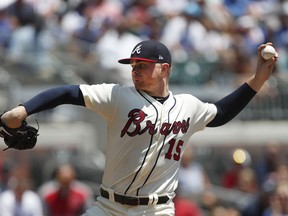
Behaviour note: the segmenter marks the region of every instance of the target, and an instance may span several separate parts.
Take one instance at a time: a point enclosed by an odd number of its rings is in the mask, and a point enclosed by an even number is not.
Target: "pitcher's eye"
[[[148,66],[147,65],[143,63],[139,63],[141,64],[138,64],[138,68],[140,69],[144,69]]]
[[[146,69],[148,66],[148,64],[142,63],[139,63],[135,64],[131,64],[131,67],[134,69],[139,69],[137,70]]]

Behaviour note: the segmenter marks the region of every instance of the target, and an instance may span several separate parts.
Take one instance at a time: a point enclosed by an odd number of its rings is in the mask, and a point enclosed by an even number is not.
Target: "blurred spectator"
[[[45,24],[42,17],[36,12],[32,4],[27,2],[24,0],[17,0],[6,7],[6,12],[8,16],[13,29],[11,37],[9,46],[7,50],[7,59],[14,63],[21,64],[26,66],[35,67],[36,70],[39,67],[45,67],[48,61],[47,50],[50,44],[46,37],[45,30]]]
[[[274,190],[274,185],[271,185],[268,181],[267,183],[263,185],[260,189],[258,193],[255,193],[255,195],[250,201],[247,205],[241,207],[241,216],[263,216],[263,213],[269,205],[269,201],[270,197]]]
[[[94,81],[97,83],[99,82],[99,78],[106,76],[102,79],[104,79],[108,82],[115,82],[126,85],[131,84],[130,73],[127,73],[127,68],[120,65],[115,59],[120,59],[124,55],[131,55],[126,51],[134,49],[132,44],[136,44],[141,41],[141,38],[138,36],[129,32],[127,24],[125,19],[120,19],[116,26],[112,26],[108,25],[107,28],[102,36],[98,41],[96,47],[95,54],[98,60],[99,64],[100,70],[97,74],[97,79]]]
[[[279,165],[277,169],[277,174],[276,172],[277,177],[275,178],[277,178],[277,182],[283,182],[288,181],[288,165],[287,163],[283,163]]]
[[[0,194],[0,215],[7,216],[43,216],[43,207],[40,198],[37,193],[31,190],[31,183],[29,177],[20,174],[24,173],[19,172],[15,172],[9,179],[8,184],[9,188]]]
[[[62,27],[64,28],[67,33],[72,34],[78,29],[84,28],[87,23],[87,20],[91,20],[94,29],[102,29],[102,26],[109,22],[112,25],[118,22],[119,18],[121,20],[123,16],[123,8],[122,4],[118,1],[110,0],[84,0],[79,2],[74,9],[69,11],[64,15],[62,23]]]
[[[227,187],[225,188],[230,188],[232,189],[237,187],[239,176],[239,174],[244,167],[243,164],[237,163],[234,160],[232,163],[232,167],[224,172],[224,173],[221,178],[222,178],[221,181],[222,186]]]
[[[241,213],[237,208],[233,207],[228,207],[227,206],[226,211],[227,216],[242,216]]]
[[[137,35],[142,38],[144,37],[152,39],[158,39],[159,35],[156,36],[152,34],[155,27],[154,25],[158,22],[160,21],[161,14],[160,13],[156,7],[155,3],[156,4],[155,0],[137,0],[139,1],[134,1],[134,3],[126,10],[125,15],[125,19],[127,23],[127,30],[131,31],[133,34]]]
[[[10,41],[10,39],[12,32],[12,27],[9,21],[6,11],[4,9],[0,8],[0,54],[2,51],[2,49],[7,49],[9,45]]]
[[[280,182],[277,186],[274,194],[271,196],[270,201],[270,206],[264,211],[263,216],[283,216],[288,215],[288,185],[287,181],[283,182]]]
[[[1,169],[0,176],[0,193],[8,189],[9,189],[8,182],[10,178],[11,174],[11,172],[13,169],[13,164],[10,160],[4,159],[3,159],[0,164],[0,171]]]
[[[76,9],[77,13],[78,12],[82,19],[82,24],[75,28],[71,33],[73,41],[72,40],[72,45],[75,50],[78,57],[88,63],[95,63],[96,58],[95,55],[95,49],[96,43],[103,34],[104,34],[106,26],[113,22],[108,18],[102,17],[97,11],[99,6],[105,3],[102,1],[86,1],[80,2]],[[105,14],[104,10],[101,12]],[[97,16],[101,16],[100,18]]]
[[[198,0],[199,3],[200,1],[202,6],[203,12],[204,14],[211,23],[215,28],[217,30],[223,33],[224,31],[228,31],[234,23],[234,18],[229,12],[223,3],[222,0]]]
[[[122,79],[124,84],[130,84],[126,79],[127,73],[122,73],[121,69],[114,65],[114,61],[102,60],[101,52],[97,59],[98,49],[94,47],[102,37],[106,37],[107,32],[122,30],[122,35],[129,35],[143,39],[147,38],[160,39],[170,48],[175,62],[175,80],[179,82],[203,84],[214,82],[226,82],[230,76],[240,75],[240,79],[245,74],[249,75],[254,62],[255,53],[251,52],[261,43],[270,40],[279,47],[279,51],[284,57],[280,59],[279,64],[280,68],[286,68],[286,50],[284,41],[287,9],[285,1],[276,1],[268,0],[262,1],[240,0],[235,1],[229,0],[199,0],[195,1],[181,0],[148,0],[87,0],[83,1],[77,0],[62,1],[58,0],[17,0],[7,7],[7,11],[13,18],[14,31],[8,42],[11,38],[11,48],[6,56],[13,60],[19,60],[30,65],[42,66],[41,69],[56,67],[52,57],[46,54],[56,46],[60,49],[66,47],[66,50],[71,51],[70,47],[77,47],[79,52],[77,57],[81,61],[84,57],[85,63],[98,66],[109,74],[116,73],[119,78],[115,82]],[[9,33],[4,19],[3,28],[6,34],[1,34],[4,38],[3,43],[7,44],[6,38]],[[71,36],[80,39],[73,41],[73,46],[70,42]],[[82,71],[78,75],[92,77]],[[108,75],[107,80],[113,82],[113,76]],[[225,76],[217,77],[218,73],[225,73]],[[178,70],[183,72],[178,75]]]
[[[216,193],[211,190],[208,190],[203,192],[199,200],[199,204],[202,210],[208,213],[211,213],[216,207],[220,205],[220,202],[216,194]]]
[[[160,38],[171,50],[172,55],[174,59],[175,73],[180,72],[176,75],[175,80],[180,80],[180,83],[205,84],[216,81],[215,75],[215,71],[222,73],[227,71],[227,65],[234,63],[233,56],[236,63],[236,57],[230,54],[233,43],[233,38],[231,34],[228,30],[231,26],[227,27],[229,21],[226,22],[226,28],[224,28],[222,23],[222,28],[219,27],[222,22],[221,19],[227,20],[226,18],[227,13],[224,13],[225,8],[217,7],[213,8],[214,13],[224,14],[225,19],[218,16],[219,20],[218,24],[217,21],[207,14],[211,14],[212,6],[208,4],[204,4],[199,1],[189,3],[181,12],[180,14],[167,19],[166,23],[163,27],[162,33]],[[233,65],[232,65],[233,70],[238,69]],[[223,69],[223,65],[225,65],[226,69]],[[231,73],[230,68],[228,73]]]
[[[211,215],[212,216],[241,216],[240,212],[235,208],[233,207],[226,207],[222,205],[220,205],[216,207],[212,210]]]
[[[212,209],[211,216],[226,216],[227,212],[226,213],[226,208],[224,206],[220,205],[218,206],[216,206],[216,207]]]
[[[199,0],[195,1],[181,0],[136,0],[69,0],[65,1],[59,0],[16,0],[7,7],[8,14],[12,15],[15,30],[11,37],[11,48],[7,56],[14,60],[19,60],[30,65],[36,64],[37,68],[45,63],[41,69],[52,67],[53,57],[46,55],[55,45],[59,48],[70,47],[70,39],[72,35],[79,39],[75,44],[79,49],[79,60],[86,60],[85,56],[88,56],[87,64],[98,64],[102,67],[102,60],[94,59],[94,45],[100,37],[108,31],[123,27],[122,22],[126,23],[123,34],[131,34],[142,39],[149,38],[160,39],[172,50],[172,54],[175,61],[175,71],[180,67],[183,73],[174,75],[182,77],[175,80],[182,82],[193,82],[194,78],[199,78],[200,84],[228,81],[230,76],[249,74],[255,58],[255,53],[251,52],[261,43],[269,40],[279,47],[279,51],[284,57],[279,60],[279,67],[286,68],[287,56],[285,45],[285,40],[287,9],[287,1],[276,1],[268,0],[262,1],[240,0]],[[6,47],[9,33],[5,21],[2,25],[0,17],[0,33],[1,31],[1,23],[5,33],[0,35],[4,37],[2,44]],[[217,74],[225,72],[225,78],[217,78]],[[125,79],[125,74],[119,71],[119,77]],[[115,68],[117,74],[119,69]],[[190,55],[193,55],[193,62]]]
[[[182,50],[186,52],[186,55],[190,54],[193,52],[199,52],[203,50],[203,46],[207,45],[208,41],[205,40],[207,33],[207,29],[201,19],[203,15],[202,9],[197,2],[193,2],[183,9],[179,15],[175,16],[168,20],[166,24],[163,28],[163,31],[161,39],[172,51],[172,55]],[[176,57],[175,61],[177,62],[177,55]],[[173,34],[170,33],[173,32]]]
[[[60,15],[64,14],[68,7],[70,1],[68,0],[26,0],[25,1],[32,5],[36,13],[40,15],[44,20],[42,21],[46,22],[46,19],[50,19],[52,15],[53,16],[56,15]]]
[[[201,210],[198,206],[196,202],[193,201],[193,200],[186,197],[180,196],[176,191],[176,195],[174,199],[175,212],[175,216],[202,216]]]
[[[166,24],[163,28],[162,39],[165,44],[170,47],[176,56],[177,61],[177,52],[179,52],[183,49],[188,55],[194,55],[193,59],[199,55],[211,62],[219,60],[219,55],[231,46],[231,37],[227,31],[232,26],[227,26],[231,23],[226,19],[231,20],[223,7],[218,7],[214,4],[204,4],[199,1],[189,3],[181,12],[180,14],[169,19],[168,19]],[[221,14],[225,18],[219,18],[218,20],[210,16],[214,13]],[[172,31],[174,35],[170,35]],[[225,20],[225,23],[220,20]]]
[[[233,38],[237,40],[233,43],[239,48],[238,49],[243,56],[252,56],[256,54],[255,51],[259,45],[259,44],[264,43],[265,43],[266,39],[265,30],[266,30],[263,26],[259,25],[258,20],[254,17],[251,15],[247,14],[239,17],[235,20],[234,26],[236,33],[240,36]]]
[[[34,65],[35,67],[36,61],[35,63],[36,53],[36,47],[37,47],[35,43],[35,30],[33,26],[27,25],[25,26],[20,26],[14,29],[12,34],[9,48],[7,50],[7,59],[11,62],[19,64],[23,64]]]
[[[282,161],[283,160],[283,156],[281,153],[281,149],[278,143],[273,141],[269,142],[264,148],[265,148],[264,152],[263,157],[258,160],[260,161],[256,161],[255,169],[259,184],[262,185],[267,179],[270,176],[277,172],[278,167]]]
[[[236,189],[242,192],[253,194],[257,193],[259,188],[258,189],[258,184],[255,171],[252,168],[248,167],[243,167],[245,168],[241,169],[238,175],[237,184],[235,189]]]
[[[74,1],[68,0],[25,0],[29,3],[32,4],[35,11],[38,15],[38,17],[41,17],[43,26],[42,31],[44,31],[45,35],[45,44],[48,48],[52,49],[55,45],[55,44],[59,46],[63,46],[67,44],[69,36],[65,34],[64,30],[61,25],[61,21],[62,21],[64,15],[68,12],[72,10],[72,8],[76,6],[77,0]],[[71,3],[74,2],[74,4]]]
[[[156,0],[156,6],[159,11],[163,14],[168,17],[172,17],[176,15],[177,15],[183,11],[183,10],[187,5],[190,1],[188,0]]]
[[[89,63],[89,61],[95,61],[94,51],[97,40],[99,39],[102,33],[102,30],[93,27],[92,19],[91,18],[87,18],[84,26],[77,29],[72,33],[72,37],[76,40],[73,40],[73,44],[75,45],[76,53],[80,59],[84,60],[84,61]]]
[[[227,8],[230,14],[234,17],[238,17],[243,15],[247,13],[247,11],[249,4],[252,1],[250,0],[223,0],[223,3]]]
[[[92,4],[95,6],[93,11],[92,16],[94,20],[99,22],[102,24],[107,22],[113,24],[118,22],[118,20],[123,18],[123,5],[118,1],[120,0],[92,0]]]
[[[86,208],[92,204],[92,198],[93,198],[91,189],[85,184],[81,182],[76,179],[76,174],[74,169],[70,164],[65,164],[59,166],[56,171],[55,175],[55,179],[45,183],[39,187],[39,194],[43,201],[45,207],[46,213],[50,216],[78,216],[85,212]]]
[[[42,27],[41,23],[42,21],[41,17],[39,16],[38,15],[34,8],[32,4],[29,3],[24,0],[17,0],[7,6],[6,11],[7,13],[10,18],[15,25],[18,26],[32,25],[36,28],[34,29],[40,30]]]
[[[181,161],[181,163],[179,171],[179,179],[178,192],[180,195],[191,196],[198,196],[210,186],[210,181],[203,167],[200,163],[196,161],[192,146],[188,146],[184,152]]]

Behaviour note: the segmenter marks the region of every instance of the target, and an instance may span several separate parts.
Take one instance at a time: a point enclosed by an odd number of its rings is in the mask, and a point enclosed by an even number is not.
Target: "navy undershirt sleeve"
[[[42,92],[26,102],[22,104],[25,108],[28,115],[30,115],[42,111],[54,108],[54,107],[65,104],[70,104],[74,105],[85,106],[83,95],[79,87],[79,85],[63,85],[65,86],[55,87]]]
[[[247,83],[245,83],[233,92],[222,99],[214,103],[216,105],[217,109],[217,113],[215,117],[211,122],[207,124],[207,127],[215,127],[220,126],[225,124],[231,120],[241,112],[244,108],[256,94],[257,92],[250,87]]]

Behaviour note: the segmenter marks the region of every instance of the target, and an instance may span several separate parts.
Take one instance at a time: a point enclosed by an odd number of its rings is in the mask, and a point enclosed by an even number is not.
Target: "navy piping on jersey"
[[[134,176],[133,180],[131,182],[125,191],[124,195],[125,194],[126,194],[134,182],[138,175],[140,171],[143,167],[145,160],[146,162],[147,156],[151,148],[152,143],[153,139],[153,136],[155,135],[151,135],[151,137],[148,149],[146,153],[142,163],[140,167]],[[158,119],[158,111],[154,105],[142,94],[141,93],[139,90],[137,90],[140,95],[145,99],[155,108],[156,114],[156,119],[154,123],[156,126],[156,123]],[[137,194],[135,195],[138,195],[139,190],[137,190]]]
[[[138,196],[139,191],[146,183],[154,170],[156,166],[156,164],[157,164],[160,157],[160,153],[161,155],[162,150],[164,147],[167,135],[166,136],[165,134],[164,139],[162,143],[162,145],[159,152],[158,153],[157,157],[152,169],[151,170],[146,179],[142,185],[142,186],[138,188],[137,193]],[[168,112],[168,123],[170,123],[170,114],[173,108],[174,108],[176,104],[176,100],[174,97],[174,104],[170,109]]]

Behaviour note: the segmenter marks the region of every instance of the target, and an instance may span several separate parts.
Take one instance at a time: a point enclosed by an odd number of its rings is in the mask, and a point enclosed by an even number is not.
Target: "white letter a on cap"
[[[138,54],[142,53],[141,52],[141,50],[142,44],[136,47],[135,48],[132,52],[131,54],[134,54],[136,52]]]

